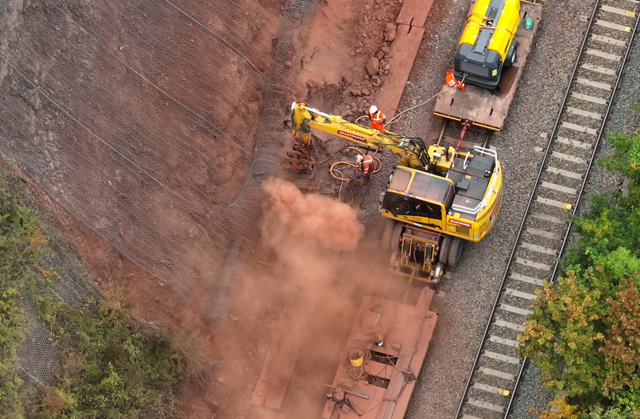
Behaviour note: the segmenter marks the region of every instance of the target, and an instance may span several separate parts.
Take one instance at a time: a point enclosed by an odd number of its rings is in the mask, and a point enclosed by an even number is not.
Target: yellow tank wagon
[[[466,83],[489,89],[496,89],[499,84],[503,68],[512,66],[516,59],[516,52],[518,44],[516,36],[520,21],[520,0],[477,0],[473,6],[458,46],[454,60],[454,75],[456,79],[462,80]]]

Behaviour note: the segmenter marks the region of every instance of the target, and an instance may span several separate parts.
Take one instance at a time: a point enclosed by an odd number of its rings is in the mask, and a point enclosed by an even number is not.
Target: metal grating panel
[[[466,61],[460,61],[460,71],[467,74],[471,75],[475,75],[483,77],[489,77],[489,69],[486,67]]]

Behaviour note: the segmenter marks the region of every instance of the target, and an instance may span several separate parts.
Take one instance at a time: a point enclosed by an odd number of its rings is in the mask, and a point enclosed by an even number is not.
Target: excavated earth
[[[255,408],[249,404],[281,315],[291,298],[312,298],[296,288],[310,274],[302,268],[294,271],[282,268],[264,244],[258,246],[241,279],[229,318],[212,324],[162,282],[137,267],[96,234],[53,202],[36,184],[30,184],[41,206],[53,214],[56,223],[80,252],[91,274],[100,283],[118,286],[133,303],[137,314],[161,327],[195,333],[201,338],[205,355],[212,361],[221,361],[200,381],[186,385],[180,392],[181,413],[184,418],[319,418],[324,398],[322,383],[330,383],[358,305],[365,294],[394,295],[401,292],[403,284],[387,282],[387,253],[379,247],[385,221],[378,215],[378,198],[396,157],[384,154],[383,167],[368,187],[359,211],[366,232],[358,249],[333,261],[335,268],[326,287],[331,289],[326,301],[317,301],[311,321],[299,332],[303,339],[299,355],[291,359],[295,366],[287,395],[279,413]],[[406,418],[430,419],[453,418],[488,317],[541,157],[533,148],[546,146],[544,134],[550,131],[586,26],[586,19],[594,0],[579,2],[546,2],[544,18],[503,132],[493,136],[492,142],[503,162],[506,194],[499,220],[489,237],[481,243],[468,246],[459,266],[444,282],[434,303],[440,318]],[[355,121],[374,100],[393,63],[388,51],[394,39],[392,24],[403,3],[397,0],[326,0],[320,3],[308,28],[305,45],[290,64],[299,72],[289,100],[301,102]],[[425,26],[426,31],[399,107],[405,109],[423,103],[440,90],[470,3],[465,0],[435,0]],[[420,136],[432,143],[437,137],[443,122],[430,114],[434,103],[430,102],[404,115],[392,129],[405,135]],[[550,396],[537,383],[535,369],[524,389],[526,396],[518,400],[512,419],[533,419],[528,407],[543,408]],[[320,155],[329,156],[343,147],[343,141],[321,136]],[[629,131],[634,127],[624,116],[633,102],[634,93],[624,96],[617,121]],[[337,186],[322,166],[315,176],[336,191]],[[298,175],[283,162],[280,169],[284,178],[295,179]],[[617,184],[617,178],[595,186],[594,192]],[[338,153],[333,160],[351,160],[353,155]],[[289,143],[287,132],[283,132],[283,155]],[[633,79],[624,88],[633,91]],[[293,243],[289,253],[298,254]]]

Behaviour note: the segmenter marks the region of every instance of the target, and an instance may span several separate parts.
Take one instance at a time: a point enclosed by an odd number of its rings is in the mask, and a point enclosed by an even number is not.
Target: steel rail
[[[551,154],[551,149],[554,144],[553,140],[559,129],[564,110],[575,82],[580,63],[585,54],[585,47],[594,26],[596,16],[603,0],[596,0],[578,55],[574,64],[569,83],[555,121],[541,164],[516,236],[513,245],[508,261],[491,309],[490,316],[488,320],[481,340],[461,398],[455,415],[456,419],[460,416],[470,389],[472,380],[482,354],[482,349],[487,338],[497,311],[497,307],[515,255],[527,220],[547,162]],[[579,192],[576,203],[572,212],[572,216],[576,214],[592,167],[594,163],[597,150],[601,140],[620,82],[640,20],[636,19],[617,79],[605,113],[603,117],[603,121],[590,158]],[[524,371],[527,357],[522,362],[516,378],[514,388],[510,396],[508,404],[505,410],[504,418],[506,419],[512,407],[514,398]],[[570,219],[558,256],[561,255],[565,248],[569,236],[572,223]],[[558,270],[559,259],[555,262],[551,277],[552,282]]]
[[[618,92],[618,88],[622,78],[628,60],[640,19],[636,19],[634,26],[631,31],[630,40],[623,58],[620,70],[613,88],[612,95],[603,118],[603,123],[593,147],[593,152],[585,173],[577,198],[576,204],[573,210],[558,254],[558,258],[555,263],[550,278],[551,283],[555,282],[555,278],[558,271],[560,260],[568,241],[573,223],[572,219],[577,214],[584,190],[586,186],[591,169],[595,161],[597,151],[602,139],[615,98]],[[507,406],[504,417],[506,419],[510,412],[516,392],[525,369],[529,358],[524,358],[516,380],[512,395]]]

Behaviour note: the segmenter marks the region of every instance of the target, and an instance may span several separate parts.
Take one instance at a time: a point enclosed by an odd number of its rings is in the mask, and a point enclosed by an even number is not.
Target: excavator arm
[[[418,137],[405,137],[389,131],[381,131],[356,124],[345,120],[339,116],[331,115],[309,107],[302,103],[293,102],[290,108],[292,135],[304,145],[310,147],[312,143],[311,129],[316,129],[339,136],[364,147],[388,149],[397,155],[400,164],[416,169],[431,172],[431,161],[424,140]]]

